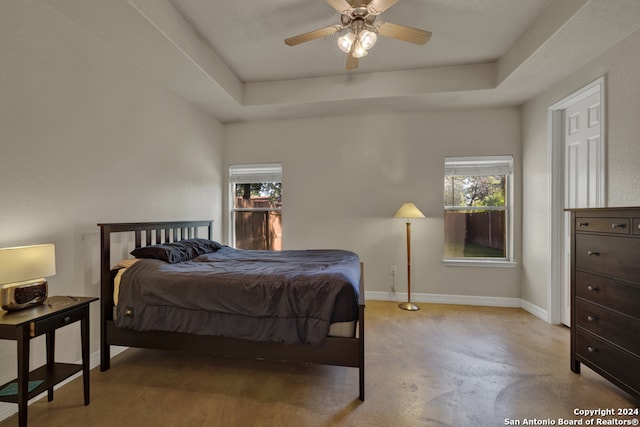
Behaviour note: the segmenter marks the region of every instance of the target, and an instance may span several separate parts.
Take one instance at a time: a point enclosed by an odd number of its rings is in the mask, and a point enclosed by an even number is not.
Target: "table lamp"
[[[43,303],[47,298],[47,282],[45,277],[55,275],[55,244],[50,244],[15,247],[0,248],[0,304],[3,310],[13,311]]]

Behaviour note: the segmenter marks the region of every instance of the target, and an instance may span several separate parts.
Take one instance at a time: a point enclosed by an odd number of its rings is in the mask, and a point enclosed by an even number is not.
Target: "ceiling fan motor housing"
[[[350,14],[342,14],[340,19],[343,26],[359,30],[365,28],[365,26],[372,26],[376,18],[376,15],[369,13],[369,12],[366,6],[354,8]]]

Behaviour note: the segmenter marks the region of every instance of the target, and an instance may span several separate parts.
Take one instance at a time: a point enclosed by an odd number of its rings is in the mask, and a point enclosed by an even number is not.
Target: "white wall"
[[[445,267],[441,262],[443,251],[443,162],[445,156],[514,154],[516,172],[520,167],[520,141],[519,110],[515,108],[453,112],[405,113],[244,123],[225,126],[226,159],[228,164],[246,163],[283,162],[283,242],[285,249],[316,248],[341,248],[356,251],[365,262],[366,291],[389,292],[393,280],[388,271],[391,265],[397,265],[396,290],[406,293],[406,246],[404,221],[391,217],[404,201],[413,201],[425,214],[427,219],[414,221],[412,227],[412,294],[437,294],[516,298],[520,297],[519,268],[489,268]],[[516,173],[516,189],[520,187],[520,176]],[[519,202],[517,198],[516,218],[520,217]],[[516,243],[520,237],[518,220]],[[515,259],[521,256],[518,248]]]
[[[223,172],[223,127],[219,122],[173,95],[143,73],[38,1],[9,0],[0,2],[0,247],[51,242],[56,244],[57,274],[49,279],[50,295],[99,295],[99,240],[97,223],[103,222],[221,218]],[[57,361],[75,362],[80,359],[79,326],[73,325],[57,332]],[[0,384],[16,376],[16,342],[0,341]],[[99,304],[91,305],[91,352],[97,351],[99,342],[98,323]],[[39,336],[32,345],[32,368],[44,363],[44,340]],[[215,230],[216,238],[221,237],[221,224],[218,220]]]
[[[640,32],[636,32],[566,79],[524,105],[522,109],[523,169],[523,255],[522,298],[546,310],[547,306],[549,264],[548,260],[550,219],[548,191],[551,173],[549,160],[548,119],[548,107],[601,76],[606,75],[607,176],[607,206],[640,206],[640,81],[637,74],[640,69]]]

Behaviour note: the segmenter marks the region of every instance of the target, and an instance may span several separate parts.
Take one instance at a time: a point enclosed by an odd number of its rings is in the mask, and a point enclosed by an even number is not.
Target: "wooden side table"
[[[99,298],[92,297],[64,297],[54,296],[47,299],[44,304],[14,312],[7,312],[0,310],[0,339],[17,340],[18,368],[18,379],[0,386],[0,391],[17,386],[17,392],[0,396],[0,401],[15,403],[19,404],[19,427],[27,427],[27,408],[29,399],[47,390],[49,401],[53,400],[54,386],[64,380],[81,371],[83,375],[84,395],[84,404],[89,405],[89,304]],[[55,330],[77,321],[81,321],[81,332],[82,364],[55,363]],[[30,339],[46,333],[46,364],[30,372],[29,367]],[[29,391],[30,382],[36,385]]]

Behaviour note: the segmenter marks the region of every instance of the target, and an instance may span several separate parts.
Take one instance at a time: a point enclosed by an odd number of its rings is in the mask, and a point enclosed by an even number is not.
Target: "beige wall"
[[[637,75],[640,68],[640,32],[636,32],[569,77],[529,102],[522,107],[523,173],[523,247],[522,298],[543,309],[548,310],[549,270],[549,186],[551,175],[549,156],[550,150],[548,138],[548,107],[601,76],[606,76],[606,97],[607,191],[607,205],[612,206],[635,206],[640,204],[640,94],[640,80]]]
[[[226,159],[229,164],[242,163],[283,162],[283,243],[285,249],[314,248],[342,248],[356,251],[364,262],[367,291],[379,292],[386,297],[392,283],[389,266],[397,265],[396,290],[406,292],[406,256],[405,223],[391,217],[404,201],[413,201],[425,214],[427,219],[414,221],[412,227],[412,293],[520,298],[519,267],[512,268],[444,267],[441,261],[443,252],[443,162],[445,156],[514,154],[516,171],[520,168],[520,141],[519,110],[514,108],[454,112],[404,113],[246,123],[225,126]],[[520,176],[516,173],[516,189],[520,187]],[[519,242],[519,220],[517,222],[516,242]],[[519,198],[515,218],[519,218]],[[516,250],[517,260],[521,254]]]
[[[57,274],[49,280],[51,295],[99,295],[98,222],[220,218],[221,183],[223,179],[223,131],[220,123],[173,95],[143,73],[38,1],[11,0],[0,3],[0,247],[51,242],[56,244]],[[73,363],[80,359],[79,328],[73,325],[57,333],[57,359]],[[0,384],[16,376],[16,348],[13,342],[0,340]],[[91,306],[91,352],[98,350],[98,303]],[[44,340],[39,336],[32,346],[32,366],[37,367],[44,362]],[[218,221],[215,233],[220,238],[221,225]]]

